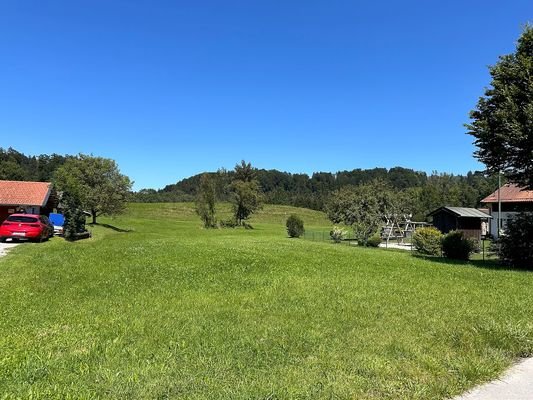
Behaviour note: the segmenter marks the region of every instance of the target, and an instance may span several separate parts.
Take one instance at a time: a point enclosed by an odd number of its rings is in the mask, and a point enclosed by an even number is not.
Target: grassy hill
[[[302,216],[307,226],[327,229],[330,225],[322,213],[283,206],[268,206],[250,221],[255,229],[203,230],[190,204],[131,204],[126,215],[102,221],[105,225],[93,227],[94,238],[70,244],[57,237],[47,243],[20,245],[0,261],[0,393],[6,398],[71,398],[304,399],[331,398],[350,399],[444,399],[498,374],[516,358],[533,353],[533,273],[501,270],[475,264],[432,261],[399,252],[344,246],[286,238],[284,220],[292,211]]]
[[[266,205],[250,218],[251,225],[260,224],[277,225],[277,228],[284,228],[286,219],[290,214],[294,213],[302,217],[307,225],[314,227],[330,227],[331,225],[323,212],[308,209],[282,205]],[[193,203],[131,203],[128,209],[127,220],[133,217],[142,219],[151,218],[159,220],[163,217],[166,218],[195,222],[196,224],[201,225],[199,218],[195,213]],[[231,215],[231,206],[228,202],[217,205],[217,216],[221,219],[228,219]]]

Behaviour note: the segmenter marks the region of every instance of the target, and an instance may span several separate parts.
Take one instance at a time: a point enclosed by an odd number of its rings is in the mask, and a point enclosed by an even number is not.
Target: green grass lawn
[[[482,263],[456,263],[415,257],[406,252],[361,248],[286,238],[284,224],[287,215],[296,210],[311,229],[327,229],[329,224],[320,212],[270,205],[250,221],[255,229],[202,230],[190,204],[132,204],[127,214],[115,219],[101,219],[110,226],[94,226],[92,239],[69,244],[58,237],[46,243],[20,245],[0,261],[0,398],[65,399],[73,398],[152,399],[444,399],[498,375],[518,357],[533,353],[533,273],[497,269]]]

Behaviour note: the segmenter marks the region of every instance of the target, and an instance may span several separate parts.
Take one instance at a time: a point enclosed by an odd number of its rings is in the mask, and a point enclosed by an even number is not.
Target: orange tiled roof
[[[513,184],[506,184],[500,188],[500,196],[501,202],[533,202],[533,190],[522,190],[517,186]],[[480,202],[484,203],[494,203],[498,202],[498,189],[495,192],[485,198]]]
[[[0,205],[14,205],[37,206],[44,206],[46,203],[50,194],[51,187],[51,183],[43,182],[34,182],[10,181],[0,180]]]

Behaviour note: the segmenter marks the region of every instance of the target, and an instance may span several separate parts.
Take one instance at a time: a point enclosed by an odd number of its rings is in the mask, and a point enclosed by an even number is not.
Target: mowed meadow
[[[0,260],[0,398],[71,399],[445,399],[498,375],[517,358],[533,354],[533,273],[495,268],[481,263],[458,263],[420,258],[401,251],[362,248],[286,238],[284,221],[292,211],[300,215],[309,229],[327,229],[331,226],[320,212],[281,206],[267,206],[250,221],[254,229],[203,230],[191,204],[131,204],[123,217],[101,219],[101,225],[92,227],[93,239],[69,243],[57,237],[43,244],[21,244]]]

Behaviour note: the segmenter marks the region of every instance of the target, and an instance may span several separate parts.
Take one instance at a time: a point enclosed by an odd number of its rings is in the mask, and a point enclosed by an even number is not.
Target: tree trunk
[[[97,214],[95,210],[91,210],[92,218],[92,224],[96,224],[97,222]]]

